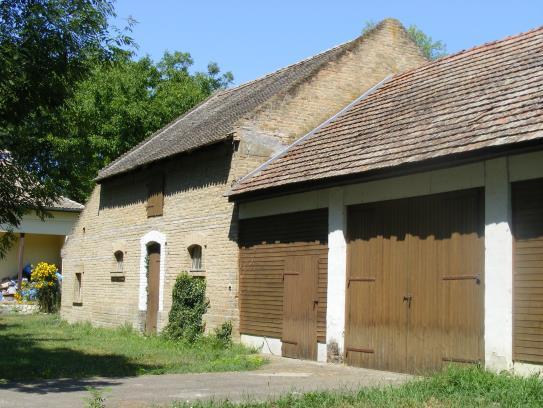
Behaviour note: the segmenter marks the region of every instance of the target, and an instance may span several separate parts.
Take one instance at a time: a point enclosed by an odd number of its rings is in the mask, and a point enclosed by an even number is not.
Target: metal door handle
[[[410,308],[412,299],[412,295],[410,294],[408,294],[403,296],[403,301],[408,303],[408,307]]]

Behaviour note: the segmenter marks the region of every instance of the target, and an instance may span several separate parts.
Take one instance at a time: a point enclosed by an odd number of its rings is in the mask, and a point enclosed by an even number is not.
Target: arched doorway
[[[145,329],[145,334],[155,334],[157,331],[157,324],[159,305],[160,273],[160,257],[161,245],[155,242],[152,242],[147,245],[147,257],[148,262],[147,269],[147,305]]]

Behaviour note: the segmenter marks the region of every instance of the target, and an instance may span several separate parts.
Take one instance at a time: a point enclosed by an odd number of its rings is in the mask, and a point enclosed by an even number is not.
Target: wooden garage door
[[[519,361],[543,363],[543,179],[512,183],[513,233],[514,237],[513,260],[514,264],[513,297],[513,359]]]
[[[346,360],[350,364],[379,369],[406,372],[422,372],[441,368],[447,362],[477,362],[483,359],[483,291],[484,251],[481,190],[466,191],[354,206],[348,208],[348,262],[346,348]]]
[[[291,255],[286,258],[283,277],[283,312],[282,343],[282,354],[287,357],[313,360],[317,360],[317,314],[318,300],[317,296],[318,278],[318,255]]]
[[[266,337],[280,338],[284,340],[283,355],[291,357],[316,359],[317,342],[325,343],[326,336],[326,312],[328,211],[325,209],[240,220],[239,233],[240,254],[239,263],[239,285],[240,333]]]

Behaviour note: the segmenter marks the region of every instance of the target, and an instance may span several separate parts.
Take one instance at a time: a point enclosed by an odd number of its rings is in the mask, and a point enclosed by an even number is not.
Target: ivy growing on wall
[[[206,286],[205,280],[197,277],[193,277],[184,272],[177,277],[173,290],[172,299],[172,306],[169,315],[169,320],[164,332],[166,336],[172,339],[179,339],[193,342],[203,334],[205,326],[203,322],[203,316],[208,309],[209,303],[205,296]]]

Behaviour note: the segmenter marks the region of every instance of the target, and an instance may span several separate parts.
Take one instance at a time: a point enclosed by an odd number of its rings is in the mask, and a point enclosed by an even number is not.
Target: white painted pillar
[[[339,358],[343,355],[344,345],[345,315],[346,266],[346,220],[345,207],[343,201],[343,190],[340,188],[335,188],[330,191],[329,200],[328,235],[328,276],[327,299],[327,337],[326,342],[329,349],[329,359]],[[335,350],[338,355],[334,356]]]
[[[485,316],[484,320],[485,330],[485,364],[487,368],[495,371],[510,369],[512,365],[512,237],[510,225],[511,216],[510,189],[507,157],[485,161]]]

